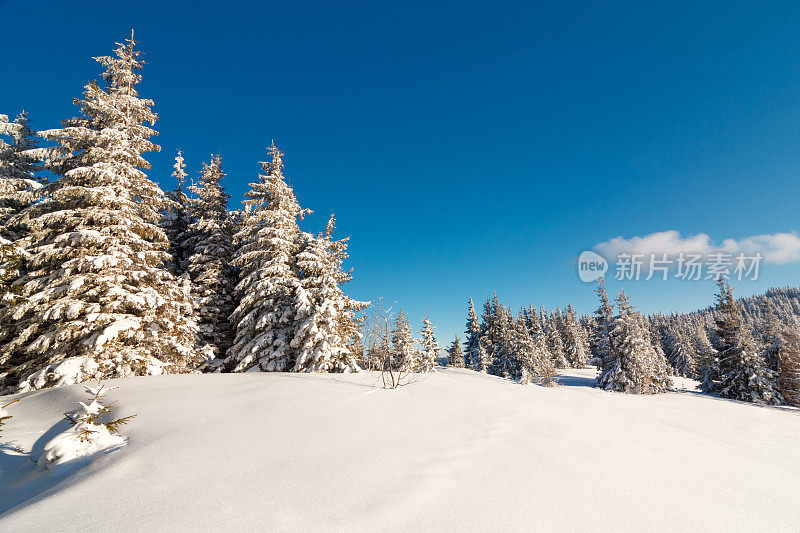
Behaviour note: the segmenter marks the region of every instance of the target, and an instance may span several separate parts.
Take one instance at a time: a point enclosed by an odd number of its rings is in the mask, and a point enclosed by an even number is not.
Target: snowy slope
[[[594,370],[566,371],[561,388],[525,386],[465,370],[441,370],[422,382],[394,391],[374,388],[375,376],[261,373],[140,377],[113,381],[121,388],[108,396],[119,400],[120,414],[139,414],[124,432],[131,440],[127,446],[103,456],[59,482],[45,473],[25,477],[29,500],[19,505],[19,475],[8,455],[0,465],[0,531],[236,530],[545,530],[549,529],[682,530],[795,530],[800,522],[800,416],[796,410],[753,406],[687,392],[635,397],[590,388]],[[85,397],[80,386],[22,394],[2,439],[39,451],[64,413]]]

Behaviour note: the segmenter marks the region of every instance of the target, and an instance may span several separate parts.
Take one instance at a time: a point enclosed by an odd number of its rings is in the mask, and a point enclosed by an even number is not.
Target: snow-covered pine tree
[[[526,384],[533,380],[535,371],[535,363],[533,349],[533,343],[524,320],[524,316],[513,317],[509,315],[509,320],[505,334],[504,344],[505,364],[504,372],[497,374]]]
[[[547,341],[548,350],[551,355],[555,368],[569,368],[569,364],[566,357],[564,344],[558,330],[557,323],[557,314],[553,313],[548,317],[543,307],[541,313],[541,320]]]
[[[391,334],[391,339],[392,343],[391,354],[392,367],[397,370],[414,371],[419,367],[419,363],[420,355],[414,346],[413,331],[407,317],[401,309],[399,309],[394,322]]]
[[[697,361],[698,357],[691,342],[686,334],[678,323],[672,323],[667,328],[665,333],[667,348],[667,358],[676,376],[687,377],[694,378],[697,374]]]
[[[582,351],[585,357],[585,360],[583,366],[585,367],[591,357],[589,342],[590,333],[593,329],[591,316],[585,315],[578,317],[576,314],[576,319],[578,338]]]
[[[296,329],[291,345],[297,354],[293,370],[303,372],[354,372],[359,370],[353,347],[361,338],[355,313],[367,306],[368,302],[358,302],[345,295],[340,285],[350,280],[350,272],[342,270],[342,263],[346,256],[347,239],[333,242],[332,236],[336,220],[331,216],[325,233],[315,236],[303,233],[303,242],[296,263],[301,281],[296,292],[296,312],[295,321]]]
[[[785,402],[796,407],[800,407],[800,337],[796,328],[792,327],[783,330],[783,339],[782,348],[778,355],[780,392]]]
[[[433,371],[437,363],[441,348],[436,341],[431,321],[426,312],[426,316],[423,322],[423,326],[420,332],[420,341],[422,348],[417,364],[416,371],[423,372],[428,372]]]
[[[487,373],[492,362],[488,344],[489,344],[487,336],[480,337],[477,355],[477,364],[472,368],[479,372]]]
[[[190,222],[190,201],[185,192],[185,185],[187,176],[184,159],[180,150],[178,150],[172,175],[176,179],[177,184],[175,189],[166,194],[170,202],[164,214],[162,224],[170,245],[169,249],[173,259],[173,270],[176,275],[180,275],[186,272],[189,253],[188,255],[185,243],[188,237],[187,232]]]
[[[536,378],[540,380],[543,385],[551,385],[556,374],[555,366],[552,355],[548,349],[546,333],[543,329],[535,308],[532,306],[526,310],[523,308],[524,321],[532,342],[532,349],[534,365],[534,373]]]
[[[496,313],[494,310],[493,301],[487,297],[484,303],[479,329],[478,340],[478,350],[477,359],[473,359],[473,367],[476,371],[489,372],[492,365],[496,342],[494,337],[495,327],[495,317]],[[494,294],[494,304],[498,304],[497,294]]]
[[[481,360],[479,352],[481,329],[480,322],[477,316],[472,298],[470,296],[468,307],[468,314],[465,335],[466,333],[464,354],[465,362],[465,367],[477,370],[481,365]]]
[[[611,322],[613,318],[613,308],[608,298],[605,286],[605,278],[602,277],[597,280],[597,286],[594,292],[598,297],[600,301],[600,305],[593,315],[593,329],[590,336],[590,349],[592,358],[588,363],[596,366],[599,370],[603,365],[603,359],[609,350]]]
[[[778,404],[783,402],[776,381],[776,376],[766,365],[749,333],[742,328],[740,311],[731,286],[720,278],[718,282],[719,292],[716,299],[718,351],[720,374],[718,389],[720,397],[758,403]]]
[[[586,353],[580,325],[573,306],[571,302],[562,314],[561,323],[561,336],[564,344],[565,354],[568,363],[571,368],[583,368],[588,358]]]
[[[638,312],[630,304],[623,290],[615,300],[617,312],[611,323],[609,350],[603,360],[603,365],[597,380],[598,386],[606,390],[642,394],[664,393],[671,384],[666,371],[666,362],[656,353],[650,340],[649,332],[645,327]]]
[[[762,306],[763,313],[760,326],[760,340],[763,347],[762,351],[762,355],[768,368],[774,372],[778,372],[778,360],[783,342],[782,330],[774,305],[767,299]]]
[[[509,351],[512,357],[512,361],[517,372],[513,377],[523,383],[527,383],[536,380],[545,385],[551,385],[555,372],[555,368],[547,348],[545,338],[539,327],[535,312],[532,320],[527,310],[522,308],[517,317],[512,318],[508,335]]]
[[[659,334],[645,325],[645,329],[649,332],[651,344],[653,350],[654,356],[652,360],[653,363],[664,366],[659,370],[663,370],[664,377],[671,375],[673,370],[670,366],[667,360],[665,351],[663,349]]]
[[[103,73],[104,87],[94,81],[85,86],[84,98],[78,100],[83,116],[66,121],[62,128],[40,134],[59,143],[63,156],[52,164],[58,178],[49,196],[20,214],[31,228],[29,270],[18,282],[25,301],[2,313],[0,347],[10,355],[0,375],[4,387],[36,388],[77,382],[88,378],[189,371],[200,361],[195,349],[195,326],[188,294],[163,265],[169,259],[167,238],[158,225],[165,194],[142,171],[150,166],[141,154],[160,148],[148,139],[157,133],[144,123],[153,124],[158,117],[150,110],[154,102],[139,97],[135,88],[141,78],[139,53],[132,38],[117,46],[115,56],[95,58],[106,69]]]
[[[487,372],[493,375],[509,378],[517,379],[519,374],[519,364],[511,350],[511,345],[509,335],[512,323],[512,316],[507,307],[500,303],[496,293],[485,310],[484,315],[486,345],[491,362]]]
[[[225,191],[222,182],[225,176],[219,156],[212,156],[210,163],[204,163],[198,182],[188,188],[194,194],[190,204],[190,223],[185,232],[183,247],[187,255],[186,268],[192,283],[191,289],[195,304],[200,340],[207,360],[212,368],[221,364],[221,358],[232,344],[232,328],[228,319],[234,308],[232,274],[230,264],[233,228],[228,217],[227,202],[230,197]]]
[[[328,248],[329,256],[330,273],[340,290],[342,301],[341,305],[343,310],[339,313],[337,321],[337,332],[352,356],[357,359],[363,353],[362,332],[366,318],[365,316],[359,316],[358,313],[368,308],[372,302],[356,300],[344,294],[342,287],[353,280],[352,269],[344,270],[344,264],[349,256],[347,250],[349,243],[349,237],[336,240],[332,239],[336,226],[336,221],[333,212],[328,221],[325,233],[329,244]]]
[[[457,335],[456,336],[450,347],[447,349],[448,357],[448,366],[456,368],[464,368],[465,364],[464,355],[461,348],[461,343]]]
[[[301,232],[297,221],[310,211],[301,208],[290,186],[286,183],[283,171],[283,155],[273,143],[270,148],[271,162],[261,162],[263,172],[245,195],[245,209],[233,242],[238,246],[231,263],[241,269],[235,295],[239,302],[231,317],[231,322],[236,330],[235,342],[228,351],[222,367],[229,371],[244,372],[256,366],[263,371],[290,371],[295,365],[295,356],[290,344],[295,334],[296,291],[300,284],[294,263],[301,243]]]
[[[710,393],[714,392],[719,381],[719,363],[716,349],[712,345],[705,330],[695,323],[692,338],[694,350],[697,355],[696,364],[696,376],[701,382],[699,387],[703,392]]]

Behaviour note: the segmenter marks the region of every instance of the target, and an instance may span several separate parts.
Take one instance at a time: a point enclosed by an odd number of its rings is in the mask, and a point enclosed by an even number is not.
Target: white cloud
[[[720,253],[736,255],[743,252],[747,257],[760,252],[765,263],[784,264],[800,262],[800,237],[795,233],[780,233],[751,236],[740,239],[725,239],[721,245],[716,245],[707,234],[702,233],[692,236],[682,237],[678,231],[670,230],[642,236],[636,236],[628,239],[619,237],[595,245],[593,249],[608,259],[616,258],[620,253],[649,255],[654,253],[659,257],[665,253],[672,259],[681,253],[706,255]]]

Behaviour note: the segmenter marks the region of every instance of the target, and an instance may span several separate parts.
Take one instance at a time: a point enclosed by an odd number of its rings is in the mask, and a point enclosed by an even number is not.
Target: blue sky
[[[658,6],[648,2],[537,3],[431,2],[191,2],[32,2],[0,0],[3,81],[0,85],[0,112],[14,115],[24,106],[40,130],[77,113],[71,101],[100,70],[90,57],[106,54],[134,28],[148,62],[139,92],[155,100],[162,153],[151,154],[152,176],[167,189],[175,149],[182,147],[192,176],[212,152],[222,154],[233,204],[239,201],[272,139],[285,150],[286,171],[302,205],[315,211],[303,227],[321,230],[330,211],[336,211],[341,235],[351,235],[351,264],[356,275],[348,290],[357,298],[398,300],[418,326],[427,307],[443,344],[462,331],[467,296],[481,300],[494,289],[507,304],[564,305],[570,300],[583,313],[596,307],[592,287],[579,281],[574,261],[581,251],[619,236],[627,239],[673,229],[684,236],[706,233],[713,242],[798,230],[800,159],[800,5],[796,2],[675,2]],[[712,303],[712,282],[641,281],[624,284],[634,303],[646,311],[689,310]],[[764,264],[759,282],[739,283],[737,293],[745,296],[775,285],[796,284],[800,267],[791,259],[785,264]]]

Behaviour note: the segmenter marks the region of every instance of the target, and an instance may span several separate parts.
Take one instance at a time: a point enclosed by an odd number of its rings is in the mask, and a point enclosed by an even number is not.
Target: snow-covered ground
[[[689,392],[637,397],[592,389],[593,369],[563,372],[561,387],[524,386],[470,371],[447,369],[400,390],[377,389],[375,376],[265,373],[155,376],[117,380],[109,399],[118,399],[119,415],[139,414],[123,431],[130,443],[89,463],[53,472],[35,472],[32,464],[8,452],[0,456],[0,531],[305,530],[473,530],[744,530],[795,531],[800,523],[800,413],[796,410],[743,404]],[[66,426],[61,415],[86,397],[81,385],[27,393],[9,411],[14,415],[0,438],[39,455],[45,443]]]

